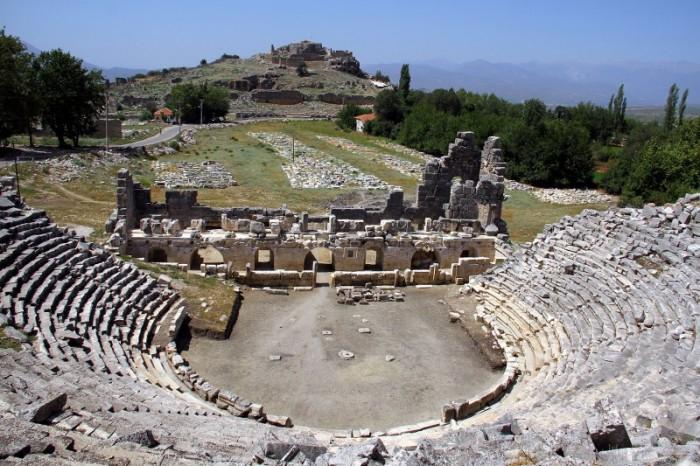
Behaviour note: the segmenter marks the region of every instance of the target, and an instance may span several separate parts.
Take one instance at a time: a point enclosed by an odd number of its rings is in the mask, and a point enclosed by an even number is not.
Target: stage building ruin
[[[197,204],[197,190],[167,190],[164,203],[152,202],[150,190],[133,181],[131,174],[125,168],[119,172],[117,183],[117,207],[106,223],[106,230],[112,234],[109,245],[120,252],[152,262],[172,263],[185,270],[198,270],[207,274],[222,274],[250,285],[283,286],[314,286],[318,283],[337,285],[405,285],[465,283],[470,276],[482,273],[496,261],[496,237],[507,238],[507,227],[501,216],[504,189],[503,178],[505,167],[498,137],[489,137],[482,152],[475,145],[473,132],[460,132],[446,155],[429,161],[425,165],[415,204],[405,203],[403,192],[398,190],[390,192],[383,208],[347,207],[332,207],[326,215],[311,215],[305,212],[296,213],[284,207],[279,209],[248,207],[216,208]]]

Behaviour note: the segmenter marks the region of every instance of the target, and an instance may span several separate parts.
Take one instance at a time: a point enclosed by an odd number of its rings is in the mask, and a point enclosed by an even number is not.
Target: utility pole
[[[108,90],[109,84],[109,80],[106,80],[105,87],[106,98],[105,103],[105,117],[104,115],[105,123],[105,157],[109,149],[108,134],[108,127],[109,105],[109,94]]]
[[[200,99],[200,125],[204,124],[203,123],[203,99]]]
[[[109,119],[109,92],[107,89],[107,97],[105,101],[105,156],[109,150],[109,123],[108,125]]]

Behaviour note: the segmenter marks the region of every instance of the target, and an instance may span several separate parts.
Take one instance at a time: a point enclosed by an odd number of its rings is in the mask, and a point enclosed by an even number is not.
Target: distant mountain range
[[[494,63],[483,60],[458,63],[441,60],[410,63],[412,87],[427,90],[439,88],[460,88],[479,93],[491,93],[516,103],[535,97],[550,105],[573,105],[584,100],[606,106],[610,97],[617,89],[620,83],[624,83],[629,107],[664,106],[669,86],[675,82],[682,90],[689,88],[688,104],[700,105],[700,64],[685,62],[652,63],[588,64],[575,63],[551,64],[533,62],[523,63]],[[118,77],[126,78],[139,73],[146,73],[148,69],[119,67],[104,68],[84,61],[87,69],[101,69],[105,78],[112,80]],[[398,82],[401,63],[363,64],[363,69],[372,74],[378,70],[390,76],[393,83]],[[25,46],[30,53],[39,54],[39,49],[25,42]]]
[[[589,101],[606,106],[610,97],[621,83],[625,83],[625,92],[629,106],[653,106],[664,105],[669,87],[674,81],[682,90],[689,88],[688,104],[700,104],[700,64],[683,62],[659,63],[583,64],[576,63],[562,64],[524,63],[520,64],[504,63],[493,63],[483,60],[461,63],[452,63],[443,61],[421,62],[410,64],[412,87],[427,90],[439,88],[461,88],[480,93],[493,93],[500,97],[516,102],[536,97],[551,105],[571,105],[583,101]],[[393,83],[398,82],[401,64],[396,63],[362,65],[364,70],[371,73],[380,70],[391,77]]]
[[[102,71],[103,76],[113,82],[118,77],[123,78],[127,78],[136,74],[143,73],[147,73],[147,69],[130,68],[120,67],[114,67],[106,68],[95,65],[88,62],[83,62],[84,67],[90,70],[97,69]],[[23,43],[28,52],[37,55],[43,51],[28,43],[24,42]]]

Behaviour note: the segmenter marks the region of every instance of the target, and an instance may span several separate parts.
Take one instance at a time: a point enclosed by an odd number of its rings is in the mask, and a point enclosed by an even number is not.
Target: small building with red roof
[[[160,119],[163,121],[168,121],[173,117],[174,113],[172,110],[167,107],[162,107],[164,108],[159,109],[154,112],[154,118]]]
[[[364,114],[354,117],[356,124],[356,132],[365,132],[365,127],[368,122],[376,119],[376,114],[372,113],[367,113],[369,114]]]

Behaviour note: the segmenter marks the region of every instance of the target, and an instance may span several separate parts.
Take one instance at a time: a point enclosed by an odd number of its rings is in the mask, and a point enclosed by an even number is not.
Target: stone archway
[[[158,247],[154,247],[149,250],[146,259],[147,262],[163,263],[168,262],[167,254],[163,248]]]
[[[303,270],[313,270],[313,264],[316,260],[314,256],[311,252],[308,252],[305,257],[304,261]]]
[[[411,259],[411,269],[416,270],[428,270],[433,263],[439,263],[438,259],[434,250],[430,250],[418,249],[413,255]]]
[[[200,270],[201,265],[218,264],[224,264],[223,254],[214,247],[208,244],[208,246],[194,250],[190,259],[190,270]]]
[[[255,255],[254,270],[274,270],[274,254],[272,250],[267,248],[256,249]]]
[[[335,271],[334,265],[333,254],[332,250],[322,247],[313,248],[310,252],[313,255],[314,259],[317,263],[317,272],[331,272]]]

